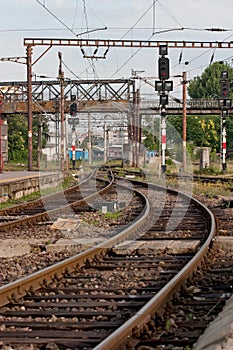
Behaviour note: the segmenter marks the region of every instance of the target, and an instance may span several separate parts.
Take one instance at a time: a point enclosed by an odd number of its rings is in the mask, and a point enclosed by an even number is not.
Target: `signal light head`
[[[228,79],[228,71],[222,71],[221,74],[221,79],[225,80]]]
[[[168,105],[168,95],[164,94],[161,94],[160,97],[160,105],[164,106],[167,105]]]
[[[168,51],[167,45],[160,45],[159,48],[159,55],[164,56],[162,55],[167,55]]]
[[[221,94],[222,98],[227,98],[229,95],[229,81],[227,80],[221,80]]]
[[[77,103],[73,102],[70,106],[70,115],[72,115],[73,116],[77,114]]]
[[[166,57],[162,57],[164,56],[160,57],[158,61],[159,79],[162,80],[168,80],[169,78],[169,59]]]

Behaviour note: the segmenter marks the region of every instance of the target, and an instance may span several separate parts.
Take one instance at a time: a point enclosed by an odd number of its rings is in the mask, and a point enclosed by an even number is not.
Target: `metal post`
[[[90,166],[92,163],[92,149],[91,134],[91,115],[88,111],[88,162]]]
[[[135,137],[136,143],[135,141],[136,161],[136,167],[140,166],[139,165],[139,159],[140,147],[141,135],[140,110],[140,95],[139,88],[136,92],[136,133]]]
[[[72,167],[75,171],[76,167],[76,138],[75,125],[73,125],[72,130]]]
[[[40,168],[41,161],[42,147],[42,117],[40,114],[38,117],[38,129],[37,146],[37,167]]]
[[[108,133],[106,122],[106,116],[103,118],[105,118],[104,123],[104,164],[108,163],[107,162],[107,135],[108,137],[107,133]]]
[[[228,113],[227,109],[223,109],[222,107],[221,112],[221,142],[222,160],[222,172],[225,173],[227,167],[226,160],[226,118]]]
[[[32,148],[33,150],[32,139],[32,48],[31,46],[27,46],[27,86],[28,84],[27,94],[28,102],[27,100],[28,106],[28,170],[32,172],[33,165]]]
[[[162,173],[165,173],[166,171],[166,157],[165,159],[166,151],[166,117],[165,108],[163,107],[161,111],[161,147],[161,158],[162,156],[161,165],[161,169]]]
[[[182,80],[183,88],[183,134],[183,155],[182,159],[183,163],[183,170],[185,173],[186,169],[186,118],[186,106],[187,84],[187,73],[185,72],[183,72],[183,82]]]
[[[62,56],[61,52],[58,52],[59,62],[59,67],[58,78],[60,82],[60,109],[61,129],[61,169],[62,173],[64,172],[65,168],[65,131],[64,124],[65,120],[64,115],[64,73],[62,70]]]

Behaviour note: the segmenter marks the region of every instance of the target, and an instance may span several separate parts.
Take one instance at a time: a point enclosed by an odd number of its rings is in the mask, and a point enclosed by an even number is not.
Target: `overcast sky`
[[[227,0],[124,0],[13,0],[1,1],[0,52],[0,57],[26,56],[26,49],[23,45],[23,38],[68,38],[73,39],[79,34],[87,30],[97,29],[88,35],[81,35],[81,38],[91,38],[159,40],[225,41],[233,41],[233,0]],[[106,58],[92,61],[84,58],[79,47],[54,47],[33,66],[33,73],[38,76],[42,74],[56,79],[58,70],[58,51],[62,52],[64,67],[65,77],[73,79],[79,77],[84,79],[101,78],[127,78],[131,76],[131,71],[144,71],[141,76],[157,78],[158,49],[142,49],[110,48]],[[182,74],[186,70],[189,78],[200,75],[210,62],[212,56],[213,61],[224,60],[231,64],[233,55],[233,50],[229,49],[183,49],[170,49],[168,54],[170,59],[171,76]],[[1,81],[9,81],[26,80],[26,65],[15,63],[0,62]],[[33,52],[33,62],[44,51],[46,47],[36,47]],[[229,29],[223,32],[209,32],[204,29],[213,28]],[[176,78],[174,84],[175,93],[181,89],[179,84],[180,79]],[[87,55],[91,54],[94,49],[84,48]],[[98,53],[103,55],[103,50]],[[163,29],[166,33],[160,33]],[[182,53],[182,60],[179,62]]]

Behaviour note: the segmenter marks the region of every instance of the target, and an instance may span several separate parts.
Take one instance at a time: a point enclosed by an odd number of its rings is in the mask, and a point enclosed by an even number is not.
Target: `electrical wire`
[[[134,23],[134,25],[129,28],[129,30],[120,38],[123,39],[129,32],[133,31],[131,30],[135,28],[135,27],[144,17],[153,7],[158,0],[153,0],[153,1],[152,5],[148,7],[145,11],[142,16],[140,16],[138,20]]]
[[[155,34],[151,34],[151,35],[146,41],[145,39],[145,44],[141,47],[136,50],[121,66],[109,77],[111,78],[117,74],[132,58],[146,45],[146,42],[151,40],[151,39],[154,35]]]
[[[105,27],[107,27],[103,22],[96,14],[90,7],[90,5],[89,7],[87,3],[86,2],[86,6],[93,14],[98,20],[101,24],[102,25]]]
[[[84,15],[84,16],[87,32],[89,28],[88,27],[88,20],[87,15],[86,2],[87,1],[83,0]]]
[[[76,36],[78,35],[70,28],[61,20],[51,11],[43,4],[38,0],[35,1],[40,5],[51,15],[60,23],[68,30],[73,34]]]
[[[122,39],[130,32],[135,28],[135,27],[150,10],[152,9],[154,10],[155,3],[159,2],[157,1],[159,0],[153,0],[152,4],[149,6],[134,24],[134,25],[130,27],[128,31],[120,38]],[[137,50],[136,50],[134,54],[133,54],[119,67],[117,69],[110,77],[111,78],[117,74],[134,56],[142,49],[140,48]],[[154,33],[152,33],[147,41],[151,39],[154,35]]]
[[[80,79],[81,79],[77,74],[72,71],[64,61],[63,59],[62,62],[62,63],[65,67],[75,78]]]
[[[161,4],[162,3],[158,0],[158,4],[172,17],[170,18],[174,18],[173,19],[176,23],[182,27],[183,27],[181,23],[175,18],[165,6]]]
[[[75,8],[73,22],[71,27],[73,31],[74,29],[74,25],[77,15],[78,10],[79,0],[76,0],[76,7]]]

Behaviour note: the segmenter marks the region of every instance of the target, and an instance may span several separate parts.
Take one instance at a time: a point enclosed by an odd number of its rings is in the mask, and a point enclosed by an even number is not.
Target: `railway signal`
[[[70,114],[71,116],[75,116],[77,113],[77,103],[73,102],[75,103],[70,104]]]
[[[159,59],[158,63],[159,65],[159,79],[162,80],[168,80],[170,75],[169,70],[169,59],[167,57],[161,56]]]
[[[229,81],[227,80],[221,80],[221,97],[224,98],[228,98],[229,96]]]
[[[158,72],[159,78],[160,80],[155,82],[155,90],[158,91],[160,100],[161,112],[161,136],[162,144],[161,153],[162,151],[161,157],[162,161],[161,165],[161,169],[162,173],[166,173],[166,162],[165,158],[166,146],[166,115],[165,106],[169,104],[168,96],[168,92],[173,90],[173,81],[168,81],[169,77],[170,77],[169,66],[169,59],[164,56],[168,54],[168,52],[167,45],[160,45],[159,48],[159,52],[160,56],[158,62]]]
[[[168,103],[168,95],[163,93],[161,94],[160,95],[160,105],[163,106],[167,105]]]

